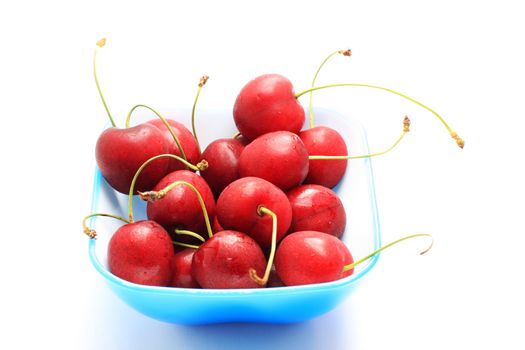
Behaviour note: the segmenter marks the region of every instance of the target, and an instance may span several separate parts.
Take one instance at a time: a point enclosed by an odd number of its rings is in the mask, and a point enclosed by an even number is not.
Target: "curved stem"
[[[328,55],[320,65],[317,70],[312,81],[311,89],[315,87],[315,83],[318,75],[325,63],[336,54],[342,54],[346,56],[350,56],[352,51],[348,50],[337,50]],[[313,92],[310,92],[309,101],[309,124],[310,128],[314,128],[313,107],[312,101],[313,99]]]
[[[402,241],[413,238],[418,237],[427,237],[431,238],[431,244],[424,251],[420,252],[420,256],[424,254],[430,250],[433,244],[433,237],[429,234],[416,234],[412,235],[406,236],[390,243],[378,249],[370,254],[351,264],[343,266],[343,272],[345,272],[352,269],[356,266],[367,260],[378,253]]]
[[[206,240],[200,235],[199,234],[192,231],[179,229],[175,229],[175,234],[180,235],[187,235],[195,238],[203,242]]]
[[[173,244],[176,245],[183,247],[188,248],[198,249],[199,247],[199,246],[183,243],[182,242],[172,241]]]
[[[277,221],[277,217],[275,213],[269,209],[261,205],[258,209],[258,215],[270,215],[272,218],[272,238],[271,249],[266,269],[263,278],[260,278],[257,274],[256,270],[252,268],[249,270],[250,276],[255,282],[262,286],[266,285],[269,278],[275,254],[276,248]]]
[[[96,45],[94,53],[93,68],[95,81],[98,92],[106,111],[113,127],[116,127],[116,124],[110,112],[103,95],[98,81],[97,72],[97,56],[98,50],[104,46],[106,42],[106,41],[105,37],[96,43]]]
[[[316,87],[305,90],[295,95],[296,99],[303,95],[310,92],[318,90],[336,87],[365,87],[377,89],[389,92],[395,94],[404,98],[422,107],[437,117],[447,129],[451,136],[456,142],[460,148],[463,148],[464,142],[448,125],[445,121],[439,114],[429,107],[418,101],[406,95],[394,90],[387,88],[379,86],[366,84],[350,83],[343,83],[339,84],[334,84]]]
[[[166,127],[173,138],[178,148],[181,153],[182,158],[184,158],[184,160],[188,160],[187,159],[186,155],[178,138],[174,132],[171,126],[167,121],[159,112],[152,108],[146,105],[142,104],[138,104],[133,107],[132,108],[129,112],[126,119],[125,125],[127,129],[128,127],[129,129],[131,116],[135,109],[139,108],[137,107],[142,107],[148,109],[154,113],[163,123]]]
[[[95,213],[87,216],[83,218],[82,224],[83,228],[83,232],[87,235],[92,239],[96,238],[97,234],[95,230],[92,229],[87,226],[86,222],[89,218],[97,216],[109,217],[120,220],[126,223],[130,223],[129,221],[119,216],[103,213]]]
[[[203,199],[201,195],[197,189],[191,184],[185,181],[175,181],[162,189],[158,191],[138,192],[142,200],[153,202],[164,198],[174,187],[182,185],[187,187],[196,194],[202,210],[209,238],[211,238],[213,235],[210,222],[208,213]]]
[[[200,80],[198,87],[197,93],[192,107],[192,115],[191,119],[192,123],[192,129],[194,137],[196,141],[199,152],[201,151],[200,144],[197,135],[195,125],[195,110],[198,99],[202,88],[206,83],[209,78],[208,76],[204,75]]]
[[[139,168],[136,172],[132,180],[130,187],[128,201],[128,215],[130,223],[134,222],[133,217],[132,203],[135,185],[139,175],[148,164],[157,159],[166,157],[173,158],[178,160],[184,164],[189,168],[195,171],[203,169],[199,165],[204,163],[200,163],[196,166],[177,156],[172,154],[162,154],[153,157],[144,162]]]
[[[404,127],[403,131],[396,141],[389,148],[384,151],[370,154],[354,156],[333,156],[315,155],[309,156],[309,160],[347,160],[373,157],[386,154],[398,145],[409,130],[410,121],[408,117],[405,117],[404,122]]]

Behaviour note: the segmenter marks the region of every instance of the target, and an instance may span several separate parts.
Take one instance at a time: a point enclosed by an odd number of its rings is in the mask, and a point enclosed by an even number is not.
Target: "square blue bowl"
[[[355,268],[353,275],[333,282],[311,285],[254,289],[193,289],[146,286],[128,282],[112,274],[107,268],[107,247],[112,233],[120,226],[116,220],[94,217],[89,223],[98,233],[97,239],[89,240],[89,256],[93,265],[115,294],[131,307],[145,315],[164,322],[189,325],[240,322],[263,323],[295,323],[315,318],[335,308],[358,286],[362,279],[378,261],[379,254]],[[380,247],[380,232],[371,160],[367,158],[349,161],[346,174],[335,190],[343,202],[347,215],[347,226],[342,238],[356,260]],[[359,155],[369,153],[365,130],[357,120],[349,116],[325,109],[314,109],[316,125],[324,125],[340,131],[347,144],[350,155]],[[232,136],[236,132],[231,110],[198,111],[196,126],[200,142],[203,148],[213,140]],[[127,217],[127,196],[117,192],[110,187],[97,169],[95,174],[92,203],[92,212],[103,212]],[[191,112],[187,110],[173,110],[159,110],[164,117],[179,121],[190,120]],[[136,220],[146,219],[146,207],[144,202],[134,197],[134,215]],[[135,124],[156,117],[147,111],[138,109],[132,120]]]

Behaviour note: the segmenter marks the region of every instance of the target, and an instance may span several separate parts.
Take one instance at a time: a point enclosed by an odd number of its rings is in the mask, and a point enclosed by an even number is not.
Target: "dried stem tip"
[[[197,167],[199,171],[202,171],[207,169],[209,164],[208,163],[206,160],[201,160],[200,162],[196,164],[196,168]]]
[[[106,42],[106,38],[104,38],[100,39],[99,41],[97,41],[96,45],[100,47],[101,47],[105,46]]]
[[[338,52],[343,55],[346,56],[351,56],[351,50],[349,49],[345,50],[339,50]]]
[[[89,238],[94,239],[98,236],[97,235],[96,231],[87,227],[85,227],[84,230],[83,230],[86,235],[88,235]]]
[[[465,142],[464,141],[456,132],[452,131],[451,133],[451,137],[455,140],[458,146],[463,149],[464,147]]]
[[[405,116],[403,123],[403,132],[409,132],[410,127],[410,123],[411,123],[409,118],[407,117],[409,116]]]
[[[261,286],[265,286],[266,284],[266,282],[258,276],[256,271],[254,268],[250,268],[249,271],[250,278],[255,282]]]
[[[166,193],[166,192],[162,190],[160,191],[151,191],[141,192],[139,191],[138,193],[141,199],[142,200],[152,202],[159,200],[165,197]]]
[[[200,81],[198,85],[199,87],[203,87],[205,85],[209,78],[209,76],[205,75],[200,78]]]

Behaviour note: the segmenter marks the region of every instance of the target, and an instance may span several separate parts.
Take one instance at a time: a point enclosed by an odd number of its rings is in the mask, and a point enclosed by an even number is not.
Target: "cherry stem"
[[[126,119],[126,125],[125,123],[126,128],[130,128],[130,122],[131,116],[135,109],[142,107],[148,109],[154,113],[163,123],[166,127],[173,138],[184,160],[188,160],[187,159],[186,155],[178,138],[173,130],[171,126],[167,121],[159,112],[152,108],[146,105],[142,104],[138,104],[133,107],[129,112]]]
[[[171,154],[162,154],[153,157],[144,162],[139,168],[135,174],[132,180],[130,187],[128,201],[128,215],[130,223],[134,222],[133,217],[133,212],[132,208],[133,196],[135,185],[139,175],[146,166],[153,161],[157,159],[167,157],[171,158],[176,159],[181,162],[189,168],[195,171],[201,170],[205,170],[207,168],[208,164],[204,159],[196,165],[193,165],[185,160],[175,155]]]
[[[459,137],[457,133],[452,130],[441,116],[436,112],[434,110],[410,97],[399,92],[391,89],[374,85],[365,84],[349,83],[342,83],[340,84],[334,84],[316,87],[305,90],[295,95],[296,98],[298,98],[306,93],[327,88],[340,87],[346,86],[347,87],[365,87],[377,89],[389,92],[397,95],[409,100],[414,103],[422,107],[437,117],[447,129],[451,136],[456,142],[459,147],[462,148],[464,147],[464,141]]]
[[[180,229],[175,229],[175,234],[180,235],[186,235],[191,236],[203,242],[206,240],[199,234],[192,231]]]
[[[183,247],[188,248],[198,249],[199,247],[200,246],[188,244],[176,241],[172,241],[173,244],[176,245]]]
[[[257,283],[262,286],[265,286],[268,281],[273,263],[274,258],[276,249],[277,222],[277,217],[275,213],[269,209],[263,206],[261,206],[257,209],[257,213],[262,216],[263,215],[270,215],[272,218],[272,238],[271,249],[266,269],[263,278],[260,278],[257,274],[256,270],[254,268],[250,268],[249,273],[251,278]]]
[[[173,189],[178,186],[182,185],[187,187],[196,194],[202,210],[209,238],[213,236],[208,213],[203,199],[201,195],[197,189],[191,184],[185,181],[175,181],[162,189],[158,191],[139,192],[140,198],[146,201],[153,202],[159,200],[163,198]]]
[[[311,89],[312,88],[314,88],[317,77],[319,73],[327,61],[335,55],[337,54],[341,54],[345,56],[351,56],[351,50],[347,49],[349,50],[338,50],[333,52],[325,58],[318,68],[312,81]],[[314,128],[313,106],[312,102],[313,98],[313,92],[310,92],[309,105],[309,122],[310,128]]]
[[[343,266],[343,272],[345,272],[352,269],[356,266],[367,260],[378,253],[398,243],[408,239],[419,237],[428,237],[432,240],[430,244],[424,251],[420,252],[420,255],[422,255],[429,251],[432,248],[433,244],[433,237],[429,234],[416,234],[412,235],[406,236],[390,243],[378,249],[370,254],[351,264]]]
[[[116,127],[116,124],[110,112],[105,100],[101,89],[98,81],[97,72],[97,54],[100,48],[102,48],[105,44],[107,39],[103,38],[96,43],[96,46],[94,52],[93,68],[94,72],[94,76],[97,89],[108,116],[113,127]]]
[[[129,224],[130,222],[122,217],[110,214],[102,213],[95,213],[89,215],[85,217],[84,218],[82,222],[83,230],[84,233],[90,237],[88,238],[94,239],[98,236],[97,235],[96,231],[92,229],[87,226],[86,222],[89,218],[97,216],[109,217],[120,220],[124,222]]]
[[[333,156],[315,155],[309,156],[309,160],[348,160],[353,159],[368,158],[386,154],[398,145],[401,141],[405,135],[405,134],[409,132],[410,120],[406,115],[403,122],[404,128],[403,126],[403,131],[396,141],[389,148],[384,151],[370,154],[354,156]]]
[[[201,150],[196,131],[195,124],[195,111],[197,102],[202,88],[206,83],[209,78],[206,74],[200,78],[200,83],[199,81],[197,93],[192,107],[192,119],[191,117],[192,123],[192,129],[199,151]]]

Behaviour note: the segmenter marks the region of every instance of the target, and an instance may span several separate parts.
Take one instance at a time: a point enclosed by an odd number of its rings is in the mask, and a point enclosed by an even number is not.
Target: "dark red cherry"
[[[250,277],[250,269],[254,269],[258,276],[263,275],[266,267],[266,259],[259,245],[249,236],[240,232],[234,231],[222,231],[217,233],[211,238],[202,244],[194,254],[192,266],[193,276],[203,288],[229,289],[234,288],[259,288],[262,287]]]
[[[298,102],[294,93],[292,83],[286,78],[277,74],[267,74],[258,77],[247,83],[240,92],[235,102],[233,113],[235,123],[239,131],[250,140],[252,140],[266,133],[275,131],[284,130],[296,133],[300,131],[304,123],[305,117],[305,113],[303,108]]]

